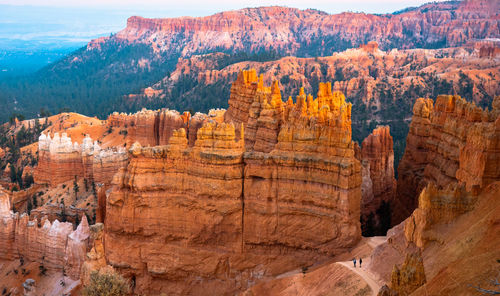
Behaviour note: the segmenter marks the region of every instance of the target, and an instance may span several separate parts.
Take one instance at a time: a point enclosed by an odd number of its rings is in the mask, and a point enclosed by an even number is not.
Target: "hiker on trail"
[[[360,256],[359,263],[359,267],[361,268],[362,263],[362,259]]]
[[[356,267],[356,260],[354,257],[353,260],[354,267]]]

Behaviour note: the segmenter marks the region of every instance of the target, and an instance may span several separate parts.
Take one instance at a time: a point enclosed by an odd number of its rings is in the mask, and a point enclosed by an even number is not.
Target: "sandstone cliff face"
[[[248,122],[252,105],[256,97],[257,88],[263,88],[263,81],[258,78],[255,70],[251,70],[249,71],[241,71],[238,76],[235,82],[232,84],[230,97],[228,103],[229,107],[224,116],[224,120],[228,122],[232,122],[238,130],[242,123],[245,124]],[[252,135],[252,141],[254,135]]]
[[[224,122],[209,118],[197,120],[202,123],[192,147],[185,129],[175,130],[166,146],[142,147],[138,142],[130,147],[130,164],[115,176],[113,189],[107,198],[105,221],[105,253],[109,264],[134,281],[137,293],[212,294],[231,294],[245,289],[257,281],[328,258],[356,243],[360,237],[359,210],[361,195],[361,165],[354,157],[354,145],[351,139],[351,106],[340,93],[332,93],[330,84],[321,84],[317,99],[301,94],[297,104],[283,103],[277,83],[266,88],[253,71],[241,73],[234,85],[230,100],[230,107],[224,115]]]
[[[385,232],[390,225],[381,225],[382,221],[387,218],[379,216],[390,213],[384,213],[381,209],[382,203],[390,203],[394,196],[396,189],[396,181],[394,177],[394,160],[393,141],[390,132],[389,126],[379,126],[362,142],[361,155],[363,168],[362,173],[363,177],[362,190],[361,213],[361,220],[367,223],[373,223],[377,225],[376,234],[385,235]],[[364,226],[365,231],[368,226]]]
[[[345,97],[339,93],[332,93],[330,84],[322,84],[315,100],[310,96],[307,102],[305,94],[301,94],[297,99],[297,104],[287,103],[283,114],[284,120],[279,132],[276,147],[268,154],[255,150],[245,153],[245,225],[249,225],[245,238],[257,248],[270,242],[284,246],[314,248],[324,253],[331,254],[356,242],[359,237],[359,208],[361,177],[359,161],[355,160],[350,126],[351,106],[345,102]],[[308,210],[297,210],[305,206]],[[259,140],[257,132],[256,145]]]
[[[245,258],[240,255],[242,246],[242,202],[243,144],[235,141],[234,127],[226,124],[209,123],[198,130],[198,137],[194,147],[189,148],[186,134],[183,129],[175,132],[170,145],[144,148],[135,143],[131,149],[131,160],[127,170],[116,176],[115,181],[119,190],[112,191],[107,199],[105,228],[105,248],[107,261],[130,277],[136,277],[136,290],[151,293],[168,292],[185,293],[202,285],[196,278],[202,278],[204,282],[220,282],[220,290],[230,289],[230,284],[222,281],[229,277],[234,278],[239,267],[237,261]],[[236,265],[230,269],[230,263]]]
[[[399,168],[401,177],[398,181],[398,193],[403,195],[396,197],[395,206],[410,192],[419,194],[419,204],[410,217],[389,231],[387,242],[376,248],[372,256],[372,261],[368,267],[388,282],[388,266],[401,263],[402,258],[418,250],[422,250],[422,259],[414,260],[408,257],[404,263],[412,267],[406,272],[398,266],[393,269],[391,290],[385,288],[379,292],[383,295],[389,295],[395,291],[400,294],[425,295],[432,294],[467,295],[475,292],[474,288],[467,284],[472,282],[479,283],[487,282],[497,271],[495,263],[488,259],[500,254],[493,246],[498,242],[498,198],[500,190],[498,167],[499,160],[498,155],[499,150],[498,124],[500,120],[500,98],[495,98],[490,111],[481,109],[457,96],[439,96],[435,103],[429,99],[418,99],[414,107],[414,115],[407,141],[407,150]],[[421,262],[425,268],[425,278],[423,270]]]
[[[145,146],[167,145],[170,135],[171,137],[173,130],[187,127],[187,122],[189,119],[189,113],[179,114],[179,112],[170,110],[152,111],[143,109],[143,110],[132,115],[133,118],[128,126],[128,130],[127,139],[129,143],[138,142]]]
[[[50,136],[41,135],[39,141],[39,164],[35,172],[34,178],[37,183],[48,183],[52,185],[55,185],[75,178],[75,176],[82,177],[84,173],[82,157],[79,151],[80,148],[78,144],[74,145],[64,132],[61,138],[57,132],[52,139]]]
[[[19,213],[13,213],[10,209],[10,204],[7,196],[2,189],[0,192],[0,246],[0,258],[7,260],[13,260],[20,257],[29,262],[37,262],[49,270],[56,270],[60,271],[64,269],[68,271],[68,276],[75,280],[79,279],[81,265],[85,259],[83,250],[87,250],[88,236],[88,225],[85,215],[81,223],[74,232],[72,223],[61,223],[56,220],[52,223],[45,218],[40,221],[36,219],[30,221],[28,216],[24,214],[19,217]]]
[[[439,96],[434,104],[431,99],[418,99],[413,109],[414,114],[407,140],[407,148],[399,166],[398,193],[394,203],[395,209],[393,213],[403,215],[412,211],[416,206],[416,197],[428,183],[433,182],[439,189],[454,184],[463,184],[467,190],[476,192],[496,180],[500,179],[500,172],[498,164],[500,149],[499,138],[500,134],[499,129],[500,118],[499,105],[500,98],[495,98],[492,111],[484,110],[468,102],[458,96]],[[394,218],[400,221],[401,217]]]
[[[423,249],[428,242],[439,240],[433,232],[429,231],[433,225],[440,223],[448,223],[463,214],[473,209],[478,197],[466,191],[464,187],[453,188],[449,186],[445,189],[440,190],[435,187],[434,183],[430,183],[420,194],[419,199],[419,206],[407,220],[405,224],[405,236],[408,242],[413,242],[419,247]]]
[[[399,287],[405,289],[413,286],[411,295],[472,295],[478,292],[470,283],[476,286],[487,287],[498,272],[498,263],[491,259],[500,256],[500,250],[494,246],[498,245],[500,238],[499,234],[500,230],[498,214],[500,205],[497,200],[500,193],[500,182],[496,181],[484,188],[477,194],[469,193],[464,186],[450,186],[443,189],[439,189],[431,183],[421,192],[419,206],[408,219],[389,231],[387,242],[377,247],[372,254],[368,269],[378,275],[387,283],[393,282],[392,288]],[[419,259],[410,264],[412,268],[406,270],[414,272],[404,274],[402,267],[407,255],[420,252],[425,272],[425,284],[418,288],[410,282],[423,282],[424,277],[420,266]],[[395,290],[384,288],[379,295],[394,295]],[[397,265],[396,273],[390,273],[393,265]],[[412,276],[416,281],[409,280]]]
[[[89,243],[90,241],[89,248],[87,248],[91,250],[86,253],[84,264],[82,264],[81,271],[80,279],[82,286],[86,286],[90,281],[90,276],[93,271],[102,272],[113,271],[112,267],[108,266],[106,262],[103,239],[104,237],[104,225],[101,223],[96,223],[89,228],[90,232]]]
[[[60,137],[57,132],[52,139],[50,135],[41,134],[38,144],[39,154],[39,161],[34,173],[35,182],[41,184],[49,184],[52,186],[77,178],[85,178],[100,183],[109,184],[113,176],[119,168],[124,166],[127,161],[127,155],[125,151],[121,146],[116,149],[102,149],[98,143],[93,141],[88,135],[84,138],[82,144],[73,143],[65,132]]]
[[[475,0],[456,3],[431,3],[403,13],[390,15],[375,15],[356,13],[344,13],[331,15],[315,10],[302,10],[284,7],[271,7],[249,8],[215,14],[211,16],[195,18],[191,17],[156,19],[148,19],[136,16],[130,17],[127,21],[127,27],[112,37],[99,39],[88,44],[88,49],[99,49],[103,42],[115,41],[122,42],[137,42],[149,44],[154,50],[169,53],[179,53],[182,57],[198,52],[204,53],[219,48],[235,51],[247,51],[256,52],[260,49],[270,49],[282,51],[292,55],[305,52],[309,54],[307,46],[323,40],[323,52],[335,52],[337,44],[328,40],[342,40],[356,46],[368,39],[378,41],[384,48],[397,47],[427,47],[439,45],[457,46],[471,39],[480,39],[499,36],[498,21],[495,16],[500,9],[498,3],[485,0]],[[468,30],[463,32],[463,24],[467,24]]]
[[[203,123],[209,120],[221,121],[224,115],[224,110],[218,109],[211,109],[207,114],[197,113],[192,116],[189,112],[179,113],[178,111],[163,109],[154,111],[145,109],[133,114],[118,113],[116,112],[110,115],[107,121],[110,127],[119,128],[125,136],[125,141],[127,148],[136,142],[144,146],[150,146],[167,145],[174,131],[182,128],[186,130],[189,140],[189,145],[193,146],[196,139],[197,131]]]

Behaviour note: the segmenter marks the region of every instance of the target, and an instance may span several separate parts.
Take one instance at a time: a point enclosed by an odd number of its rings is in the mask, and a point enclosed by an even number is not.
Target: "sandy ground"
[[[350,261],[345,261],[343,262],[338,262],[338,264],[340,264],[348,268],[363,278],[363,279],[370,287],[372,291],[372,295],[376,296],[378,292],[382,285],[375,278],[372,274],[363,267],[359,267],[359,263],[356,268],[353,267],[353,263]],[[365,260],[369,261],[369,257]]]
[[[277,276],[272,280],[256,285],[244,293],[244,295],[285,295],[289,296],[296,295],[309,295],[313,296],[324,295],[352,295],[363,296],[376,295],[383,283],[378,281],[376,277],[365,267],[370,261],[370,256],[374,248],[386,241],[386,237],[372,237],[370,238],[364,238],[353,248],[350,251],[340,254],[331,260],[311,267],[304,273],[299,269],[292,270]],[[361,268],[357,267],[353,268],[352,258],[356,258],[358,262],[360,257],[363,258],[363,264]]]
[[[35,296],[36,295],[70,295],[75,288],[80,285],[80,281],[76,281],[72,280],[68,277],[63,275],[62,272],[48,271],[42,274],[40,271],[40,264],[35,262],[29,262],[21,265],[19,260],[8,261],[4,260],[0,260],[0,291],[5,291],[7,295],[10,292],[12,296],[21,295]],[[28,279],[32,279],[36,281],[32,291],[24,295],[24,290],[22,284]]]

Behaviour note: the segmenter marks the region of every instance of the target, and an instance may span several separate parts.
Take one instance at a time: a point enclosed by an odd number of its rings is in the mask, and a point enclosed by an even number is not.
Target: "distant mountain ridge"
[[[356,47],[369,41],[377,41],[382,49],[423,47],[428,48],[459,46],[471,39],[481,39],[491,37],[500,37],[499,18],[500,2],[484,0],[466,0],[431,3],[409,11],[397,14],[378,15],[349,12],[331,15],[321,11],[309,9],[305,10],[278,6],[253,8],[222,12],[206,17],[190,17],[155,19],[150,19],[134,16],[128,19],[126,28],[111,37],[104,37],[89,43],[88,49],[98,48],[100,43],[112,41],[148,44],[160,52],[178,53],[182,56],[213,51],[243,51],[252,52],[260,50],[275,50],[285,55],[312,56],[323,55],[352,47]]]
[[[205,17],[191,17],[148,19],[136,16],[128,18],[127,27],[115,34],[93,40],[84,47],[63,59],[44,68],[28,79],[4,82],[0,81],[0,102],[7,106],[15,105],[15,110],[8,108],[0,112],[0,118],[5,121],[14,111],[33,117],[43,107],[55,112],[67,109],[88,115],[104,117],[114,111],[135,111],[145,106],[140,103],[129,105],[123,96],[135,93],[159,81],[174,71],[179,60],[198,55],[221,52],[229,56],[217,65],[227,65],[252,59],[258,61],[275,60],[284,56],[310,57],[329,56],[333,53],[357,47],[370,41],[376,41],[382,50],[397,48],[436,48],[460,46],[474,39],[500,38],[500,2],[484,0],[467,0],[461,2],[455,1],[431,3],[402,13],[379,15],[349,12],[331,15],[321,11],[311,9],[305,10],[278,6],[251,8],[223,12]],[[207,101],[202,104],[193,104],[186,100],[186,105],[176,106],[181,110],[188,107],[198,111],[207,111],[205,106],[218,107],[215,102]],[[190,91],[190,86],[186,85],[180,91],[183,96]]]

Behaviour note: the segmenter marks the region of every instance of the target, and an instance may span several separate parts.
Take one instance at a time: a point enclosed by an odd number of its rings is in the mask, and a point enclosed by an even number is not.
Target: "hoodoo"
[[[148,18],[129,15],[126,27],[73,51],[72,46],[95,34],[95,26],[78,26],[80,39],[45,31],[47,42],[39,43],[40,31],[47,27],[42,7],[9,6],[11,21],[18,22],[16,12],[40,17],[18,27],[0,42],[0,132],[0,289],[2,296],[35,295],[208,295],[281,296],[354,295],[403,296],[499,294],[500,242],[500,0],[451,0],[433,2],[396,11],[401,2],[374,8],[381,13],[359,12],[359,3],[351,4],[350,11],[331,15],[328,3],[309,9],[276,6],[243,8],[197,17]],[[160,12],[165,4],[146,0],[141,5]],[[118,18],[102,18],[100,24],[111,29]],[[71,16],[60,25],[75,29]],[[107,11],[91,10],[90,21]],[[84,22],[85,11],[73,12]],[[199,14],[207,5],[196,7]],[[64,7],[62,14],[74,13]],[[352,1],[373,4],[371,0]]]
[[[317,100],[300,93],[296,104],[283,104],[277,82],[266,88],[253,70],[241,72],[232,87],[230,107],[224,116],[224,122],[207,121],[198,129],[194,146],[189,146],[185,129],[174,131],[168,145],[144,148],[138,143],[131,146],[129,165],[114,178],[114,188],[107,198],[105,228],[105,249],[108,263],[127,276],[136,278],[136,291],[151,293],[232,293],[246,289],[251,282],[271,277],[289,270],[327,259],[352,246],[360,239],[359,209],[361,196],[361,165],[355,158],[350,126],[351,106],[340,93],[332,93],[330,84],[321,84]]]

